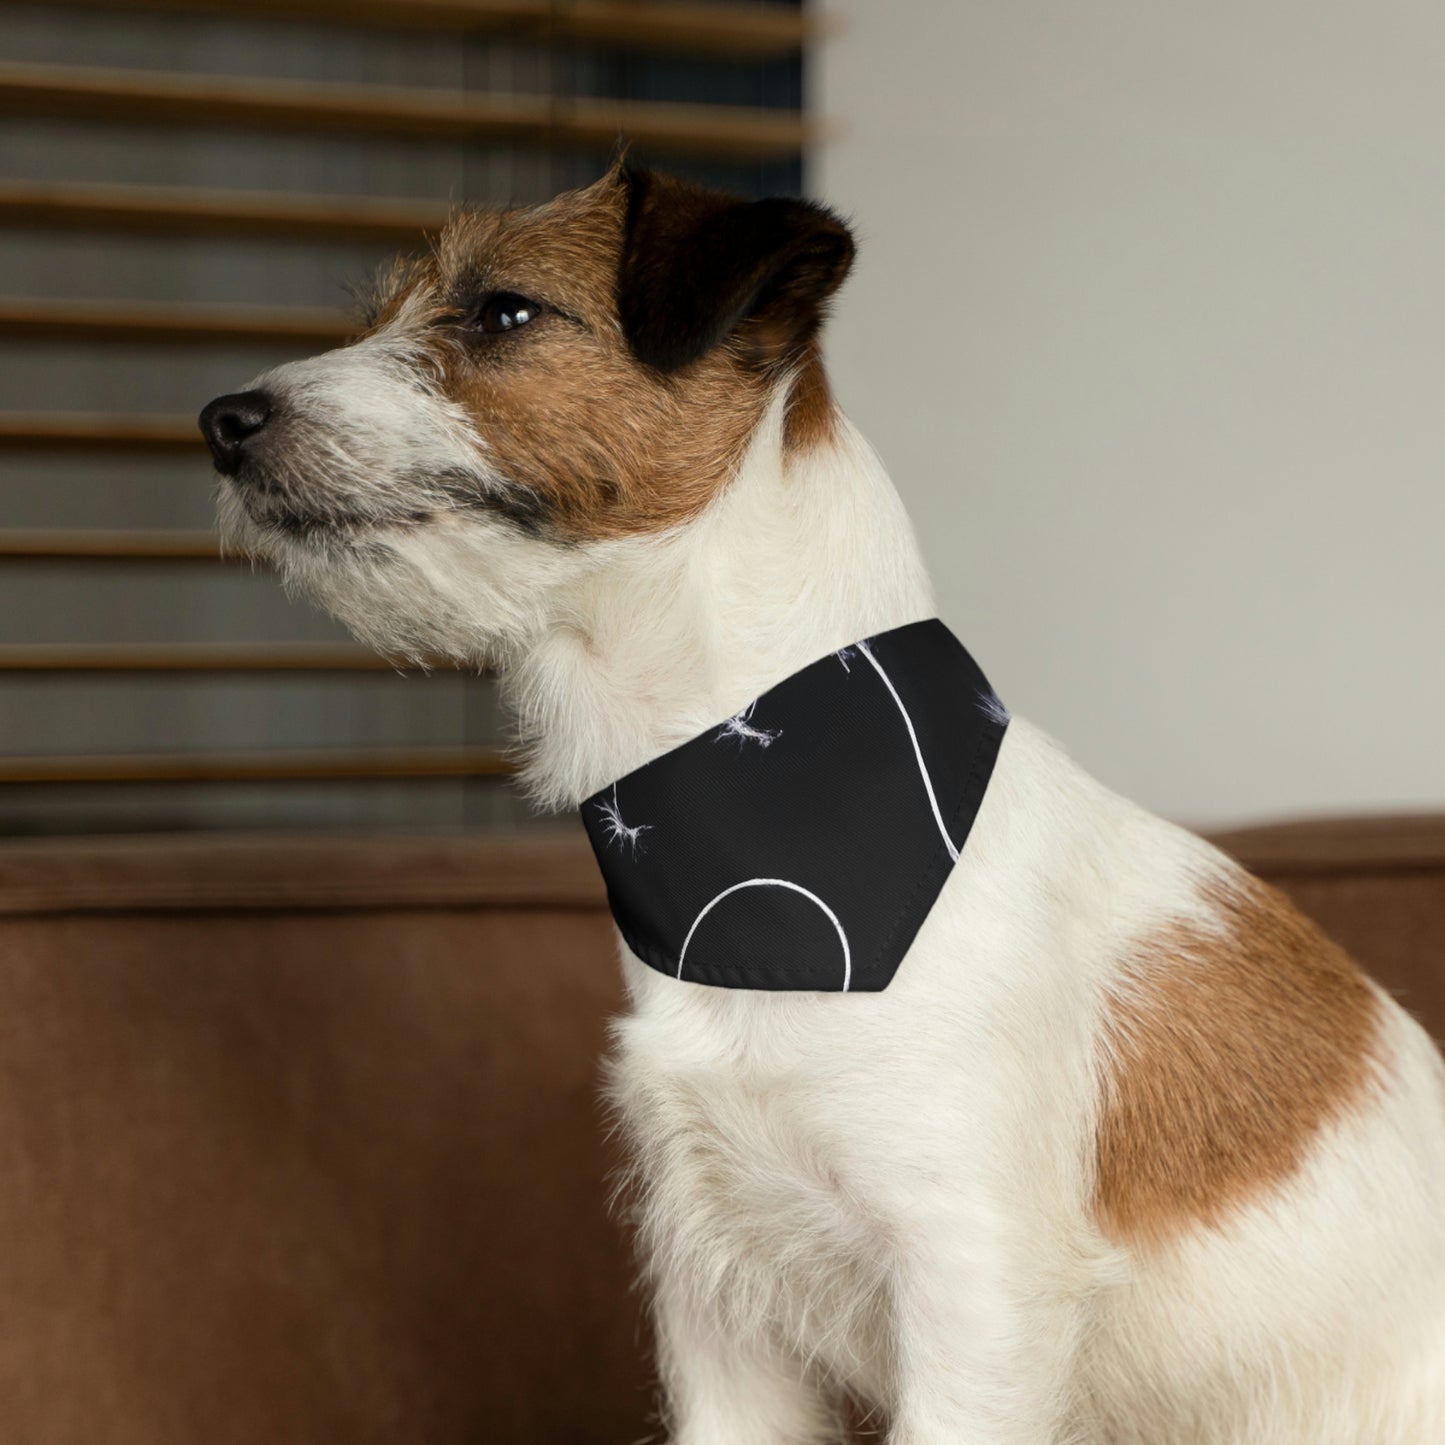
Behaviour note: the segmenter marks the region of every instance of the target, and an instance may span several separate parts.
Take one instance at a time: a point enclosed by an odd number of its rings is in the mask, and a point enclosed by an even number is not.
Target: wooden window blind
[[[514,788],[491,681],[443,670],[399,672],[247,565],[221,560],[211,529],[210,468],[193,418],[203,403],[271,365],[341,343],[355,325],[347,288],[439,227],[454,201],[529,202],[596,178],[620,135],[645,159],[749,195],[799,191],[802,157],[823,130],[802,108],[802,63],[816,27],[801,4],[696,0],[0,0],[0,833],[327,826],[457,828],[533,822]]]

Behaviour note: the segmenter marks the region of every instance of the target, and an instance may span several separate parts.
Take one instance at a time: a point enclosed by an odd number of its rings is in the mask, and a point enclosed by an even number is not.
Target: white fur
[[[1172,919],[1207,916],[1201,886],[1230,872],[1214,849],[1105,791],[1026,721],[1013,720],[969,844],[892,985],[879,995],[756,993],[677,983],[622,952],[632,1011],[616,1024],[611,1093],[635,1152],[641,1236],[654,1295],[669,1420],[677,1445],[799,1445],[836,1439],[836,1405],[845,1390],[881,1407],[894,1445],[1424,1445],[1445,1438],[1445,1121],[1440,1060],[1420,1030],[1389,1001],[1383,1088],[1365,1109],[1323,1133],[1290,1186],[1244,1207],[1221,1233],[1198,1228],[1161,1254],[1136,1254],[1105,1239],[1090,1212],[1102,1007],[1131,940]],[[366,637],[389,649],[500,659],[535,795],[550,805],[571,806],[664,750],[737,717],[751,698],[796,669],[873,633],[934,615],[933,597],[908,520],[876,456],[846,423],[833,443],[787,460],[778,396],[734,481],[698,520],[669,534],[562,549],[470,515],[382,535],[368,552],[261,535],[241,516],[231,524]]]

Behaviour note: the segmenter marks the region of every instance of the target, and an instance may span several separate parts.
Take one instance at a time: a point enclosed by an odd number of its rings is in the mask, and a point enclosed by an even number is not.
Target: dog
[[[630,1010],[616,1025],[608,1088],[630,1143],[667,1426],[676,1445],[807,1445],[839,1439],[845,1409],[870,1408],[894,1445],[1423,1445],[1445,1439],[1445,1073],[1424,1031],[1291,905],[1196,836],[1140,810],[1093,781],[1040,730],[1009,719],[971,830],[888,985],[871,992],[719,987],[669,975],[622,947]],[[429,253],[387,273],[358,341],[269,372],[201,413],[216,467],[222,532],[387,654],[495,667],[516,721],[525,784],[543,806],[610,805],[608,847],[659,848],[610,786],[721,727],[734,754],[759,755],[769,729],[749,703],[824,658],[868,672],[858,643],[934,617],[931,586],[906,514],[878,458],[834,404],[820,357],[819,328],[855,254],[849,227],[826,208],[790,198],[746,202],[619,161],[597,184],[528,209],[459,211]]]

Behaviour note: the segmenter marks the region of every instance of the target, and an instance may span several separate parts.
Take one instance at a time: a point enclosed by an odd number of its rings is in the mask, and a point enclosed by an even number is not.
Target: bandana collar
[[[961,852],[984,797],[1009,716],[967,651],[937,618],[879,633],[816,661],[764,692],[739,713],[633,771],[583,802],[580,813],[606,883],[612,915],[628,947],[649,966],[685,982],[765,990],[879,991],[890,983]]]

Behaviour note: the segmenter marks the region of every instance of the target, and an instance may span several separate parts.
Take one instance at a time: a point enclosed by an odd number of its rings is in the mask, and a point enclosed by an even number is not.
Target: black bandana
[[[970,655],[939,620],[933,618],[878,634],[809,665],[765,692],[735,716],[653,760],[582,803],[582,818],[606,882],[611,910],[626,943],[647,965],[688,982],[749,989],[879,991],[891,981],[962,849],[984,796],[1009,717]]]

